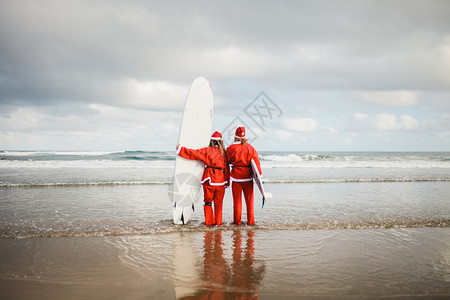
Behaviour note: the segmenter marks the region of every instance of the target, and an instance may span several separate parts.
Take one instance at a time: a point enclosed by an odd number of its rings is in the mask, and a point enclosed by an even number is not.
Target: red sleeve
[[[252,155],[252,160],[253,158],[255,162],[257,167],[260,174],[261,176],[262,174],[262,170],[260,165],[259,156],[256,150],[252,147],[253,148]]]
[[[207,153],[206,148],[202,148],[197,150],[193,149],[190,149],[182,146],[178,154],[183,157],[187,159],[194,160],[200,160],[204,162],[206,164],[207,157]]]
[[[227,153],[226,151],[225,154],[225,179],[227,182],[226,186],[229,186],[231,182],[230,175],[230,167],[228,162]]]

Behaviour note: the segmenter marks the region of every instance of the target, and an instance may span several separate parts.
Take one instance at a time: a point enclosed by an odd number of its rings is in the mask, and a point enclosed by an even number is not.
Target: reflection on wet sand
[[[178,286],[184,282],[179,280],[176,289],[176,295],[177,299],[258,299],[258,289],[264,276],[265,270],[265,266],[264,262],[255,260],[254,255],[255,249],[254,234],[254,230],[244,231],[237,230],[232,232],[230,241],[231,245],[226,245],[223,240],[223,231],[209,231],[204,233],[203,254],[201,262],[197,267],[200,280],[196,285],[195,292],[191,292],[193,288]],[[231,255],[226,254],[227,247],[231,246]],[[189,245],[185,251],[189,252]],[[175,270],[180,269],[176,265]],[[193,279],[188,281],[192,283]],[[184,294],[180,293],[183,290]]]

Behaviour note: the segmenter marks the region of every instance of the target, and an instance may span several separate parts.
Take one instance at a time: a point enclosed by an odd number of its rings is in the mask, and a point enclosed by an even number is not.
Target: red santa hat
[[[222,140],[222,134],[220,132],[216,131],[212,134],[211,139],[212,140]]]
[[[239,127],[236,129],[235,136],[237,138],[244,138],[245,136],[245,127]]]

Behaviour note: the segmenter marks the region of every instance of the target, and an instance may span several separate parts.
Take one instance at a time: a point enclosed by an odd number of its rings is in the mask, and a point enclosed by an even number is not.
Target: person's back
[[[204,172],[202,178],[202,182],[204,194],[204,203],[205,225],[222,225],[222,208],[225,189],[229,184],[229,169],[226,157],[226,153],[220,132],[215,131],[211,137],[210,146],[198,149],[190,149],[178,144],[177,147],[177,154],[187,159],[202,161],[205,165]],[[214,210],[211,208],[214,203]]]
[[[251,181],[252,179],[251,159],[254,159],[257,164],[259,168],[259,163],[258,154],[254,147],[249,144],[245,142],[238,141],[228,147],[227,151],[228,163],[234,166],[231,171],[231,176],[234,181],[239,182]],[[261,170],[259,169],[259,170],[261,174]]]
[[[234,214],[234,224],[241,225],[242,203],[242,192],[244,194],[247,210],[247,224],[251,225],[255,223],[254,218],[253,197],[253,180],[251,164],[252,158],[255,162],[261,175],[262,175],[258,154],[254,147],[247,143],[247,139],[245,137],[245,127],[238,127],[235,136],[235,143],[231,145],[227,148],[227,154],[228,162],[232,167],[231,173]]]

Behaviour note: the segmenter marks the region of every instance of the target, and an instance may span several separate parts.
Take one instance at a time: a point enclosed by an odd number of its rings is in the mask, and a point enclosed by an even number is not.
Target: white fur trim
[[[245,135],[242,137],[235,135],[235,138],[245,138]]]
[[[231,177],[231,179],[235,182],[248,182],[253,180],[253,178],[239,179],[238,179]]]
[[[218,141],[222,140],[222,138],[216,137],[212,137],[209,139],[214,140],[218,140]]]
[[[211,182],[211,178],[209,177],[206,178],[201,182],[202,184],[207,181],[209,181],[209,184],[212,186],[221,186],[227,184],[227,181],[220,183],[215,183]]]
[[[184,147],[180,144],[178,149],[177,150],[177,155],[179,155],[181,151],[181,148]]]
[[[209,184],[212,186],[221,186],[226,185],[227,182],[219,183],[214,183],[210,182]]]

